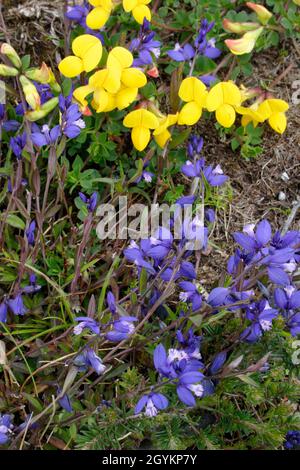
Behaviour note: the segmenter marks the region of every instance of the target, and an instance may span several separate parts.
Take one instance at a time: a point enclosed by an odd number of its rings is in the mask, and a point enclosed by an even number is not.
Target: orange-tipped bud
[[[22,63],[20,58],[16,51],[15,50],[10,44],[4,43],[1,45],[0,52],[0,53],[6,56],[15,67],[19,69],[22,67]]]
[[[223,28],[227,31],[232,32],[238,34],[244,34],[245,32],[252,31],[256,29],[260,26],[259,23],[244,22],[238,23],[240,22],[233,22],[228,19],[225,18],[223,21]]]
[[[242,37],[242,38],[235,40],[231,39],[225,40],[225,43],[232,53],[236,55],[242,55],[248,53],[250,53],[253,49],[255,45],[256,41],[262,32],[263,31],[263,27],[261,27],[257,29],[256,30],[245,33]]]
[[[40,108],[41,102],[40,96],[34,84],[27,78],[23,75],[21,75],[20,80],[21,85],[25,96],[25,98],[30,107],[34,110],[36,110]]]
[[[246,2],[247,6],[255,12],[258,17],[259,21],[264,25],[268,23],[269,19],[273,16],[271,12],[262,5],[251,2]]]
[[[159,72],[156,66],[153,67],[149,70],[146,72],[148,76],[152,77],[153,78],[158,78],[159,76]]]

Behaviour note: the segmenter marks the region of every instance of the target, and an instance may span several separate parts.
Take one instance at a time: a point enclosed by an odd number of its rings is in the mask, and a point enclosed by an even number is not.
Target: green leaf
[[[13,214],[8,214],[6,221],[10,226],[23,230],[25,229],[25,224],[23,220],[19,217]]]

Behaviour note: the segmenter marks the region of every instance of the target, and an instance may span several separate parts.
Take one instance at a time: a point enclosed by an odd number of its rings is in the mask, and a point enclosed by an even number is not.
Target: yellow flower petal
[[[216,110],[217,108],[223,104],[223,94],[222,85],[223,84],[219,83],[214,86],[211,89],[208,93],[206,100],[206,106],[207,110],[211,112]]]
[[[206,89],[205,85],[200,80],[195,77],[189,77],[185,79],[181,83],[178,94],[181,99],[186,102],[195,101],[196,101],[199,96],[203,94],[203,93]]]
[[[138,93],[138,88],[124,88],[119,91],[116,95],[116,105],[119,110],[125,109],[127,107],[133,102],[135,101]]]
[[[94,91],[93,87],[86,85],[87,86],[82,86],[76,89],[73,94],[74,98],[83,106],[85,106],[87,105],[87,101],[85,98]]]
[[[144,73],[140,70],[136,68],[128,68],[124,70],[123,71],[121,77],[122,82],[126,87],[133,88],[135,87],[138,88],[145,86],[147,82],[147,79]]]
[[[110,16],[110,10],[107,10],[102,7],[96,7],[87,15],[86,19],[86,23],[88,27],[94,30],[100,29],[101,28],[105,25],[108,20]]]
[[[289,107],[288,103],[283,100],[279,99],[267,99],[268,103],[273,113],[280,112],[284,112],[288,110],[289,108]]]
[[[142,118],[142,116],[141,109],[138,109],[131,112],[126,116],[125,117],[123,121],[123,126],[131,128],[141,126]]]
[[[287,120],[285,114],[281,112],[279,112],[272,114],[272,115],[268,120],[269,124],[273,130],[274,130],[278,133],[282,134],[286,129],[287,125]]]
[[[123,0],[123,7],[126,13],[127,12],[131,12],[138,4],[138,0]]]
[[[68,56],[61,61],[59,65],[59,69],[62,74],[66,77],[70,78],[74,78],[82,73],[84,69],[82,60],[78,57],[72,56]]]
[[[148,128],[145,128],[141,126],[137,127],[133,127],[131,134],[132,141],[134,146],[137,150],[142,151],[145,149],[148,144],[150,140],[150,132]]]
[[[241,93],[239,89],[234,83],[230,82],[223,82],[221,83],[223,94],[223,102],[227,104],[229,104],[233,106],[238,106],[241,104],[242,98]]]
[[[91,5],[95,7],[97,7],[101,6],[108,9],[110,8],[111,9],[113,8],[113,4],[112,0],[88,0]]]
[[[102,88],[98,88],[94,93],[94,102],[95,102],[97,106],[96,111],[99,113],[104,111],[108,104],[109,97],[107,92]]]
[[[183,106],[183,107],[179,113],[178,120],[178,124],[181,125],[193,125],[197,123],[200,118],[202,114],[202,109],[195,101],[191,101]]]
[[[141,109],[141,126],[151,129],[155,129],[159,126],[159,122],[157,117],[152,113],[150,111],[143,109]]]
[[[136,6],[132,11],[133,16],[135,19],[139,24],[143,24],[143,21],[145,17],[148,21],[151,21],[151,13],[150,9],[146,5],[140,4]]]
[[[85,71],[88,72],[92,70],[97,66],[101,59],[102,55],[102,45],[100,40],[96,37],[88,34],[83,35],[79,36],[73,41],[72,45],[72,49],[75,55],[83,60],[83,66]]]
[[[168,130],[164,130],[164,131],[158,134],[159,135],[154,135],[154,138],[158,145],[162,148],[164,148],[166,144],[166,142],[170,139],[171,135],[171,134]]]
[[[133,59],[131,52],[126,49],[122,47],[116,47],[112,49],[108,55],[107,62],[107,68],[116,71],[122,72],[123,69],[128,68],[132,65]]]
[[[216,118],[217,120],[223,127],[228,128],[232,126],[235,120],[236,114],[234,109],[231,105],[227,104],[222,104],[216,111]]]

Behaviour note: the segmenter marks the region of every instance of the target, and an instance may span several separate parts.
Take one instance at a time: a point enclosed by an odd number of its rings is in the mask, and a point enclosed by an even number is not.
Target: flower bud
[[[225,40],[225,43],[232,53],[236,55],[242,55],[248,53],[250,53],[253,49],[255,45],[256,41],[262,32],[263,31],[263,27],[261,27],[253,31],[250,31],[246,33],[242,36],[242,38],[235,40],[231,39]]]
[[[54,92],[60,93],[61,89],[55,78],[55,77],[51,69],[43,62],[40,68],[33,68],[26,71],[26,77],[39,83],[44,84],[49,84],[51,88]]]
[[[254,11],[258,17],[259,21],[260,19],[261,24],[266,25],[271,17],[272,17],[272,13],[268,10],[262,5],[250,2],[246,2],[247,6]]]
[[[9,77],[16,77],[19,73],[19,72],[16,68],[7,66],[8,65],[0,64],[0,76]]]
[[[30,111],[26,113],[26,117],[29,121],[34,122],[39,120],[45,117],[57,106],[59,101],[58,97],[54,97],[42,105],[39,109],[34,111]]]
[[[34,84],[23,75],[21,75],[20,80],[21,85],[27,102],[32,109],[35,110],[39,108],[41,104],[41,101],[40,96]]]
[[[159,72],[156,66],[153,67],[149,70],[146,72],[148,76],[152,77],[153,78],[158,78],[159,76]]]
[[[227,31],[232,32],[238,34],[242,34],[246,32],[255,30],[256,29],[260,26],[259,23],[244,22],[238,23],[240,22],[233,22],[228,19],[224,19],[223,22],[223,28]]]
[[[16,68],[20,69],[22,67],[22,63],[20,58],[14,48],[10,45],[6,43],[1,44],[0,53],[6,56]]]

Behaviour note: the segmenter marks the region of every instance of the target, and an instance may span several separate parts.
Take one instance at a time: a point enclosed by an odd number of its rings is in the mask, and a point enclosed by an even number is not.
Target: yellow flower
[[[264,28],[260,27],[252,31],[250,31],[246,33],[239,39],[233,40],[234,39],[229,39],[225,40],[225,43],[232,53],[236,55],[242,55],[248,53],[250,53],[253,49],[255,45],[256,41],[262,32]]]
[[[238,107],[237,110],[238,113],[243,115],[241,123],[245,127],[249,122],[253,122],[253,125],[256,127],[258,123],[263,122],[267,120],[272,129],[281,134],[285,131],[287,124],[287,120],[285,114],[285,112],[289,109],[289,105],[284,100],[278,99],[268,99],[259,104],[255,103],[248,108],[244,107]]]
[[[123,0],[123,7],[126,12],[132,12],[132,14],[135,19],[139,24],[143,24],[143,21],[145,17],[148,21],[151,21],[151,12],[148,6],[147,5],[152,1],[150,0]]]
[[[127,49],[120,47],[115,47],[108,55],[106,68],[96,72],[90,77],[88,85],[77,88],[74,92],[75,99],[85,108],[88,104],[86,98],[89,94],[93,93],[93,98],[92,105],[97,112],[107,112],[117,108],[121,110],[129,106],[136,98],[138,93],[138,89],[147,84],[147,79],[144,73],[139,69],[130,67],[133,61],[133,56]]]
[[[87,26],[92,29],[96,30],[101,28],[105,25],[109,18],[112,10],[114,6],[112,0],[89,0],[90,4],[95,7],[91,11],[87,16],[86,21]]]
[[[102,45],[100,40],[96,37],[88,34],[83,35],[79,36],[74,40],[72,44],[72,48],[74,55],[66,57],[60,62],[59,67],[60,72],[65,76],[69,78],[73,78],[85,71],[85,72],[89,72],[96,68],[100,61],[102,56]]]
[[[246,5],[254,11],[257,15],[260,21],[263,25],[267,24],[269,20],[272,16],[272,13],[268,10],[262,5],[250,2],[247,2]]]
[[[268,120],[270,127],[276,132],[282,134],[285,130],[287,125],[287,121],[285,113],[289,108],[288,103],[283,100],[279,99],[268,99],[259,105],[258,112],[260,113],[264,120]]]
[[[148,144],[150,140],[150,129],[155,129],[159,127],[159,123],[158,119],[154,114],[149,111],[145,109],[139,109],[131,112],[124,118],[123,123],[124,127],[132,128],[131,136],[133,144],[136,149],[140,151],[144,150]]]
[[[165,116],[161,119],[159,119],[159,127],[156,128],[153,133],[154,138],[158,145],[162,148],[165,146],[167,141],[171,138],[171,134],[168,129],[171,126],[176,124],[178,119],[178,113],[174,114],[170,114],[166,116]]]
[[[205,85],[198,79],[194,77],[188,77],[182,81],[179,90],[178,94],[181,99],[186,103],[183,107],[179,113],[178,120],[178,124],[183,125],[194,125],[200,118],[202,114],[202,110],[205,105],[207,95],[207,91]]]
[[[206,106],[207,110],[211,112],[215,111],[216,119],[223,127],[228,128],[232,126],[235,120],[236,116],[235,107],[240,106],[242,98],[239,88],[235,84],[231,82],[221,82],[212,87],[208,94],[206,101]]]

